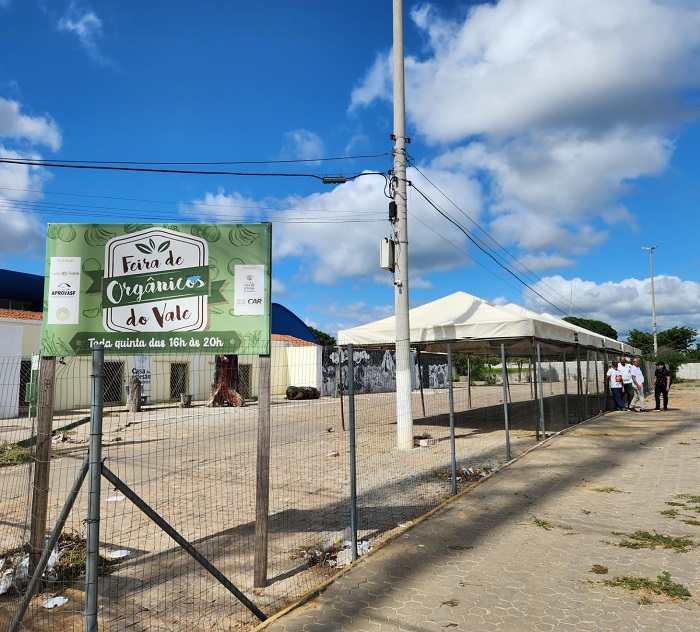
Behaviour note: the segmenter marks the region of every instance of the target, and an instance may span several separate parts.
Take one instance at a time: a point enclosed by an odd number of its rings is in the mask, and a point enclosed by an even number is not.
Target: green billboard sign
[[[95,343],[104,344],[106,350],[142,354],[165,353],[270,354],[271,254],[271,224],[206,225],[170,224],[49,224],[47,232],[46,274],[42,337],[42,352],[46,355],[65,355],[89,353]]]

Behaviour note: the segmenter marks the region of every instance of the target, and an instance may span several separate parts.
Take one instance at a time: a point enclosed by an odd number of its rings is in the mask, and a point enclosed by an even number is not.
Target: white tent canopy
[[[447,343],[451,343],[453,350],[477,353],[497,353],[501,343],[507,343],[508,352],[527,355],[532,352],[533,342],[541,343],[543,353],[558,353],[563,349],[591,349],[631,355],[639,354],[638,350],[626,344],[589,331],[547,314],[539,314],[512,304],[504,307],[480,299],[464,292],[457,292],[448,296],[413,309],[409,311],[411,344],[427,350],[444,351]],[[338,343],[342,345],[351,344],[369,346],[381,346],[395,342],[395,317],[389,317],[366,325],[338,332]]]

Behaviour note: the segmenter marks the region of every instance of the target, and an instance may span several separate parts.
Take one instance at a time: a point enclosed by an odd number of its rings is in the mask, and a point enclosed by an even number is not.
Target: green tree
[[[657,345],[659,350],[664,349],[664,353],[681,354],[687,352],[690,348],[698,332],[694,329],[687,327],[680,327],[676,326],[663,331],[657,332]],[[654,349],[653,338],[653,334],[633,329],[628,333],[627,340],[629,344],[642,350],[643,354],[652,354]]]
[[[653,352],[654,345],[653,344],[653,334],[645,332],[635,329],[631,329],[628,334],[627,339],[628,344],[641,350],[643,354],[649,354]]]
[[[610,325],[600,320],[586,319],[569,316],[563,318],[563,320],[570,323],[601,335],[617,340],[618,332]]]
[[[336,338],[324,332],[313,327],[308,327],[314,335],[318,341],[320,345],[325,346],[336,346]]]
[[[690,349],[691,345],[698,333],[697,330],[687,327],[677,326],[657,333],[657,341],[659,346],[669,347],[678,352],[684,352]]]

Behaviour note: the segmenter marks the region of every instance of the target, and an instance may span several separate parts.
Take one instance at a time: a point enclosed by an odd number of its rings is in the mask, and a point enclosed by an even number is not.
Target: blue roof
[[[293,313],[285,307],[280,304],[272,302],[271,307],[271,334],[288,335],[315,344],[319,344],[319,342],[306,324]]]
[[[29,302],[33,303],[37,311],[42,311],[43,306],[44,288],[44,277],[40,275],[31,274],[2,269],[0,269],[0,298]]]

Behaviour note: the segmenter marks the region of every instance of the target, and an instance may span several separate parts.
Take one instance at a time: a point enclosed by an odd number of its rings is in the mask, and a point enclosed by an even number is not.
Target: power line
[[[512,270],[508,267],[502,264],[495,256],[479,243],[471,234],[471,233],[462,226],[448,214],[441,209],[424,193],[412,183],[409,184],[442,216],[449,221],[456,227],[481,251],[494,261],[500,267],[506,272],[556,310],[565,315],[567,314],[553,303],[547,299],[538,292]]]
[[[175,162],[171,161],[123,161],[101,160],[82,160],[64,159],[56,160],[55,162],[76,164],[95,165],[160,165],[175,166],[194,165],[201,166],[224,165],[254,165],[277,164],[316,163],[322,162],[339,161],[363,159],[371,159],[391,156],[392,152],[383,152],[385,153],[363,155],[298,159],[285,159],[250,161],[179,161]],[[16,160],[15,158],[5,157],[0,157],[0,161],[6,160]]]
[[[102,164],[82,164],[71,162],[52,161],[40,159],[31,160],[27,159],[0,158],[0,164],[10,164],[51,168],[126,172],[157,173],[196,175],[205,175],[259,177],[279,177],[302,178],[311,178],[323,181],[329,177],[311,173],[253,172],[245,172],[214,170],[177,169],[165,168],[116,166]],[[340,176],[344,182],[370,175],[382,175],[385,179],[389,176],[382,172],[362,172],[354,175]]]
[[[574,304],[572,300],[565,297],[547,283],[514,255],[503,246],[479,224],[462,209],[424,173],[411,161],[411,166],[428,182],[466,218],[477,228],[494,244],[516,263],[520,269],[519,272],[525,275],[525,270],[533,278],[535,283],[540,283],[548,294],[554,298],[559,299],[564,303],[574,308],[580,313],[594,320],[593,316],[580,307]],[[469,234],[487,248],[493,251],[492,247],[487,246],[477,235]],[[505,265],[510,266],[506,259],[494,251],[494,255],[503,261]],[[564,313],[562,309],[556,308],[560,312]]]

